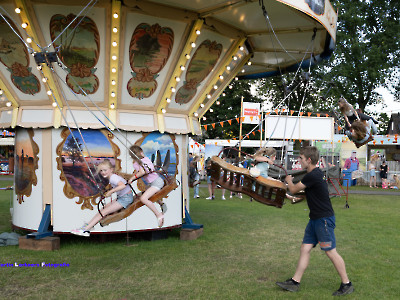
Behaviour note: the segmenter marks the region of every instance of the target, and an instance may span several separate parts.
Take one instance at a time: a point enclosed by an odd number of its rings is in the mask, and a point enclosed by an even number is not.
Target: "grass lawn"
[[[248,196],[241,199],[234,197],[225,201],[221,200],[221,192],[217,190],[217,201],[204,200],[208,192],[204,187],[200,191],[201,199],[190,200],[191,216],[195,222],[204,224],[204,235],[193,241],[179,241],[179,229],[171,231],[168,239],[155,241],[133,240],[128,248],[125,244],[125,237],[104,243],[91,239],[77,237],[61,236],[61,250],[52,252],[20,250],[17,246],[0,247],[0,263],[69,263],[69,268],[24,268],[6,267],[0,268],[0,299],[332,299],[331,293],[339,287],[340,280],[330,261],[318,247],[312,251],[310,264],[303,278],[300,293],[291,293],[280,290],[274,282],[285,280],[293,275],[297,262],[301,240],[308,217],[307,205],[303,202],[295,205],[287,204],[281,209],[266,206],[256,202],[250,202]],[[336,231],[338,251],[345,260],[349,276],[355,287],[355,292],[346,299],[398,299],[400,292],[399,280],[400,252],[399,222],[400,196],[353,195],[349,197],[350,209],[344,209],[345,198],[333,198],[332,202],[336,213],[337,226]],[[10,231],[9,200],[9,191],[0,191],[0,232]],[[11,183],[0,182],[3,187]]]

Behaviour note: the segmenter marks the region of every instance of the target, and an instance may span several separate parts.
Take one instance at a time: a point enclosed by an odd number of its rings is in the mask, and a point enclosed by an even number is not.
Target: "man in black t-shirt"
[[[307,169],[307,173],[299,183],[293,185],[293,179],[290,175],[286,177],[285,181],[287,182],[289,191],[294,194],[304,189],[305,193],[310,212],[309,215],[310,220],[306,228],[300,251],[300,255],[295,273],[293,277],[283,282],[275,283],[282,288],[289,291],[295,292],[299,291],[301,279],[308,265],[311,251],[319,242],[320,247],[327,255],[332,262],[340,276],[342,282],[339,289],[332,294],[335,296],[345,295],[353,292],[354,288],[347,275],[344,261],[336,250],[336,242],[334,233],[335,223],[335,218],[334,213],[329,196],[328,187],[323,173],[316,165],[319,159],[319,153],[317,147],[306,147],[301,149],[299,160],[303,169]]]

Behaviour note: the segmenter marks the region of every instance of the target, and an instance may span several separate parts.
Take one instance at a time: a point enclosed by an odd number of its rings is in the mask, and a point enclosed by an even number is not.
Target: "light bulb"
[[[112,73],[116,73],[116,68],[112,68],[111,72],[112,70]]]
[[[175,79],[178,83],[180,81],[180,77],[175,77]]]
[[[231,68],[232,67],[228,66],[225,68],[229,71]]]
[[[114,109],[115,108],[115,104],[113,103],[110,104],[110,109]]]
[[[113,16],[114,18],[118,18],[118,16],[119,18],[118,13],[114,13]]]
[[[193,41],[191,44],[192,49],[193,48],[197,47],[196,46],[196,45]]]
[[[247,64],[248,65],[250,66],[252,64],[250,60]]]
[[[211,107],[209,110],[212,114],[213,110]]]
[[[194,114],[195,117],[198,117],[198,113],[196,111]]]
[[[201,109],[202,108],[205,106],[202,102],[200,105]]]
[[[57,107],[57,103],[55,102],[53,102],[52,105],[53,107]]]
[[[161,110],[164,115],[166,113],[166,109],[164,108]]]
[[[166,102],[169,103],[171,102],[171,99],[170,98],[166,98]]]
[[[216,85],[214,85],[214,89],[217,90],[218,88],[218,86]]]
[[[118,31],[117,27],[114,27],[113,30],[114,33],[117,33]]]
[[[50,90],[48,90],[47,92],[47,96],[48,94],[49,96],[52,95],[52,91]]]
[[[114,80],[112,80],[111,83],[112,85],[116,85],[116,81]]]
[[[45,83],[47,82],[47,78],[45,76],[43,79],[42,77],[42,82]]]
[[[117,42],[115,41],[113,41],[112,44],[112,46],[116,47],[117,46]]]
[[[235,60],[236,62],[237,58],[236,56],[235,56],[233,56],[233,60]]]
[[[28,37],[27,40],[26,38],[27,43],[31,43],[32,41],[32,39]]]
[[[117,60],[117,56],[115,55],[113,55],[112,58],[113,60]]]
[[[116,93],[115,95],[115,92],[111,92],[111,97],[115,97]]]
[[[244,47],[242,46],[241,45],[239,49],[242,51],[244,50]]]
[[[207,98],[210,99],[211,97],[210,93],[209,95],[208,93]]]
[[[185,70],[185,66],[181,65],[180,68],[183,72]]]
[[[18,15],[21,11],[21,9],[19,8],[15,8],[15,11]]]
[[[27,29],[28,24],[24,22],[24,23],[21,24],[21,27],[25,29],[26,27]]]
[[[176,89],[173,87],[171,87],[171,92],[174,93],[175,93]]]
[[[201,31],[200,30],[196,30],[196,34],[199,35],[201,34]]]
[[[190,55],[189,54],[185,54],[185,58],[188,59],[190,59]]]
[[[13,104],[11,102],[7,102],[6,105],[8,107],[9,107]]]
[[[220,74],[219,79],[223,80],[225,78],[221,75]]]

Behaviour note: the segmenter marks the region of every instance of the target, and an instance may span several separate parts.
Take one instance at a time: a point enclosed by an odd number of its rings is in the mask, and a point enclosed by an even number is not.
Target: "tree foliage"
[[[225,139],[239,138],[239,125],[235,118],[240,117],[241,103],[241,98],[243,95],[243,101],[248,102],[259,102],[261,99],[251,94],[251,85],[255,83],[254,80],[238,80],[231,83],[229,87],[226,88],[224,92],[219,98],[211,107],[204,116],[206,119],[202,121],[202,125],[207,124],[207,130],[203,129],[203,133],[202,137],[206,139],[212,139],[216,138]],[[256,125],[243,124],[243,133],[245,134],[251,130]],[[220,124],[221,121],[224,121],[233,119],[231,125],[226,121],[223,128]],[[258,132],[256,130],[257,136],[252,136],[252,138],[259,138]],[[215,124],[215,129],[214,127],[210,124]]]
[[[380,86],[386,87],[399,98],[399,76],[398,67],[400,55],[400,17],[399,0],[332,0],[332,4],[338,8],[338,20],[336,48],[329,62],[316,68],[316,82],[325,92],[331,86],[330,98],[337,98],[343,96],[352,104],[358,103],[360,109],[364,110],[367,105],[375,105],[380,99],[379,94],[373,91]]]

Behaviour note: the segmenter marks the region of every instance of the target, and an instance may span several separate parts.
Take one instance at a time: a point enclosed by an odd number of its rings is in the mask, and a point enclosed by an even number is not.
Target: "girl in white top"
[[[109,159],[104,159],[97,167],[98,171],[102,177],[108,180],[112,188],[103,195],[106,197],[110,197],[113,193],[117,193],[117,201],[112,201],[106,205],[100,210],[101,214],[99,212],[92,218],[88,224],[86,224],[80,228],[72,230],[71,233],[77,235],[88,237],[90,236],[90,230],[102,219],[102,215],[105,216],[126,207],[133,202],[133,195],[130,187],[126,185],[126,180],[120,176],[114,173],[114,168]]]
[[[361,112],[357,112],[352,105],[348,103],[346,99],[342,98],[341,97],[338,101],[338,105],[341,112],[346,122],[346,124],[345,129],[349,130],[351,126],[352,123],[357,120],[363,120],[367,121],[371,119],[375,124],[376,122],[374,119],[367,115]]]

